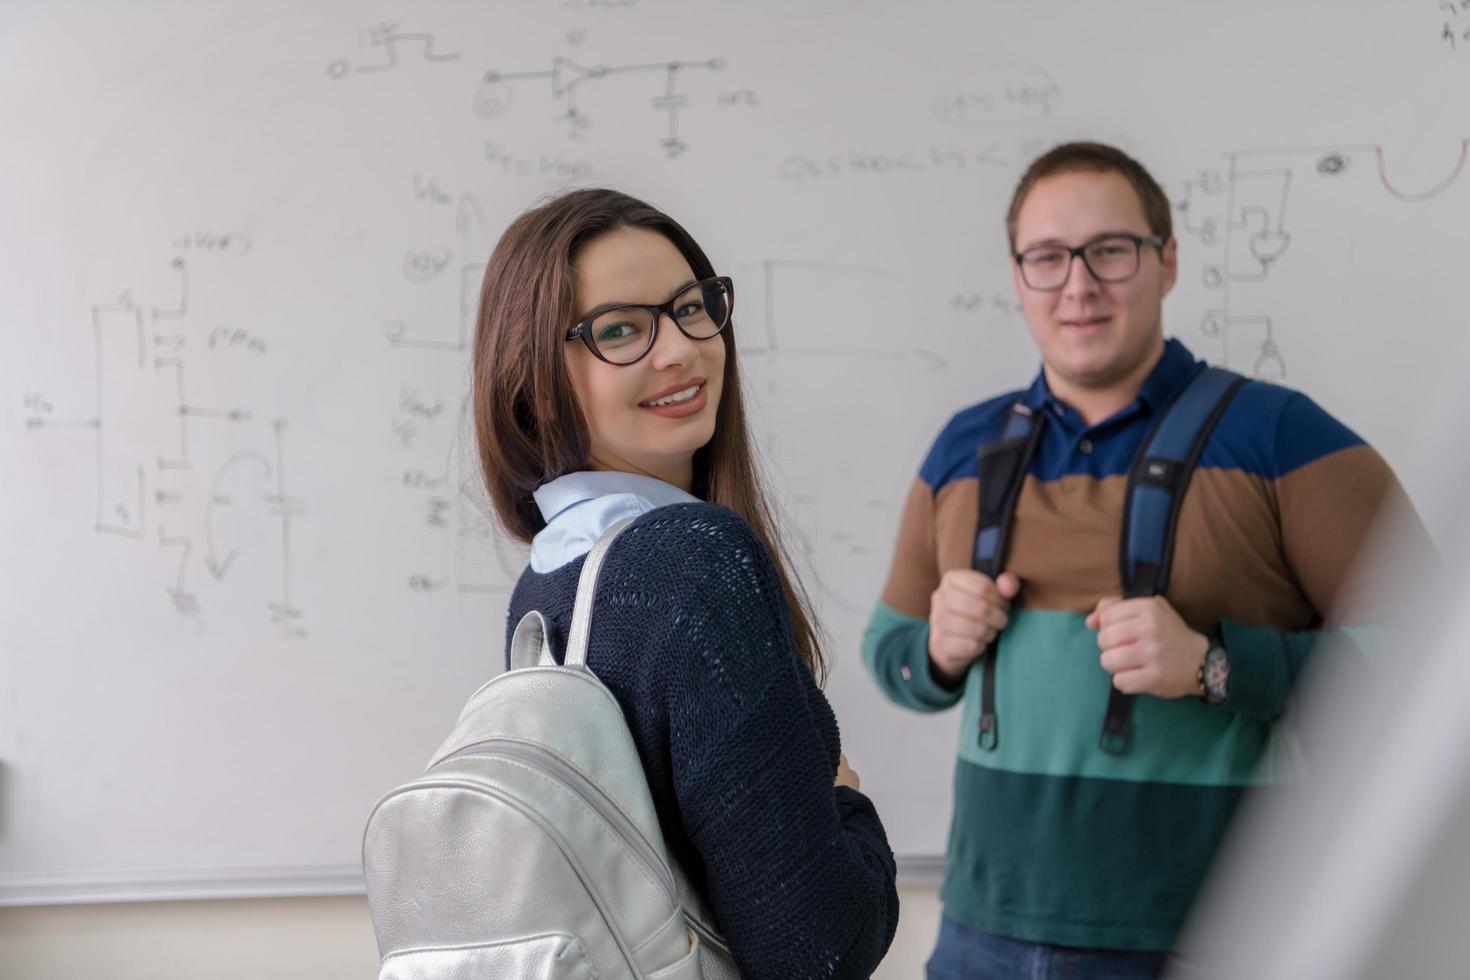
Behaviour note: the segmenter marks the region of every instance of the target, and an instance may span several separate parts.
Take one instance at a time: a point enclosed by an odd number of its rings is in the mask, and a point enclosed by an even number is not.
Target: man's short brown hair
[[[1058,145],[1033,161],[1021,178],[1013,194],[1006,218],[1008,236],[1012,250],[1016,247],[1017,220],[1022,204],[1034,185],[1043,178],[1069,172],[1119,173],[1129,182],[1138,196],[1151,233],[1161,236],[1166,242],[1172,235],[1172,207],[1161,186],[1141,164],[1116,147],[1096,142],[1071,142]]]

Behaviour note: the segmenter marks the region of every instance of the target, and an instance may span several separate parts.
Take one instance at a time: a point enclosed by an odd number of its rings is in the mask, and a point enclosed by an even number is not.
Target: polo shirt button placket
[[[1091,454],[1094,448],[1093,442],[1090,439],[1084,438],[1078,443],[1078,450],[1084,454]]]

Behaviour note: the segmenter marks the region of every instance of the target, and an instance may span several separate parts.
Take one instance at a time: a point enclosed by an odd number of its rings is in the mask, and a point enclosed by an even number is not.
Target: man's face
[[[1098,282],[1080,258],[1073,259],[1066,281],[1059,290],[1043,291],[1028,287],[1013,262],[1014,282],[1026,319],[1052,381],[1061,380],[1076,388],[1101,389],[1136,380],[1137,373],[1159,353],[1162,342],[1162,300],[1172,287],[1177,276],[1177,246],[1173,238],[1161,250],[1145,244],[1140,250],[1137,274],[1124,282]],[[1040,245],[1079,246],[1109,234],[1151,235],[1140,199],[1126,179],[1117,172],[1070,172],[1045,177],[1032,186],[1017,215],[1015,248],[1019,252]]]

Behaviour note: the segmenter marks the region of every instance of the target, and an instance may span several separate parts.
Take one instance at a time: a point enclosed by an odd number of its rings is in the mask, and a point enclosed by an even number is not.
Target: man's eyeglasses
[[[661,316],[668,315],[683,334],[693,340],[703,340],[715,337],[728,325],[733,308],[733,280],[729,277],[712,277],[687,286],[662,305],[623,305],[596,312],[574,325],[565,336],[565,341],[580,339],[594,356],[610,364],[625,365],[638,361],[653,348]]]
[[[1028,288],[1039,291],[1052,291],[1062,288],[1069,276],[1073,258],[1080,257],[1093,277],[1100,282],[1113,283],[1125,281],[1137,274],[1140,263],[1140,248],[1145,245],[1161,248],[1167,239],[1161,235],[1138,236],[1129,234],[1103,236],[1076,247],[1060,245],[1040,245],[1012,255]]]

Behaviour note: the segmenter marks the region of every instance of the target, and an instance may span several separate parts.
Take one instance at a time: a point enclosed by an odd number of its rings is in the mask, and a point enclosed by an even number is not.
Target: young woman
[[[609,551],[596,592],[588,665],[618,698],[634,736],[671,855],[707,897],[746,978],[868,977],[889,947],[898,915],[893,858],[879,819],[841,755],[836,719],[817,682],[825,670],[806,598],[793,579],[755,476],[730,325],[735,290],[676,221],[643,202],[607,189],[567,193],[519,217],[505,233],[490,258],[481,298],[474,352],[475,417],[481,464],[495,510],[510,534],[531,544],[531,561],[512,595],[507,635],[526,610],[542,610],[564,642],[583,558],[601,533],[622,517],[637,516]]]

